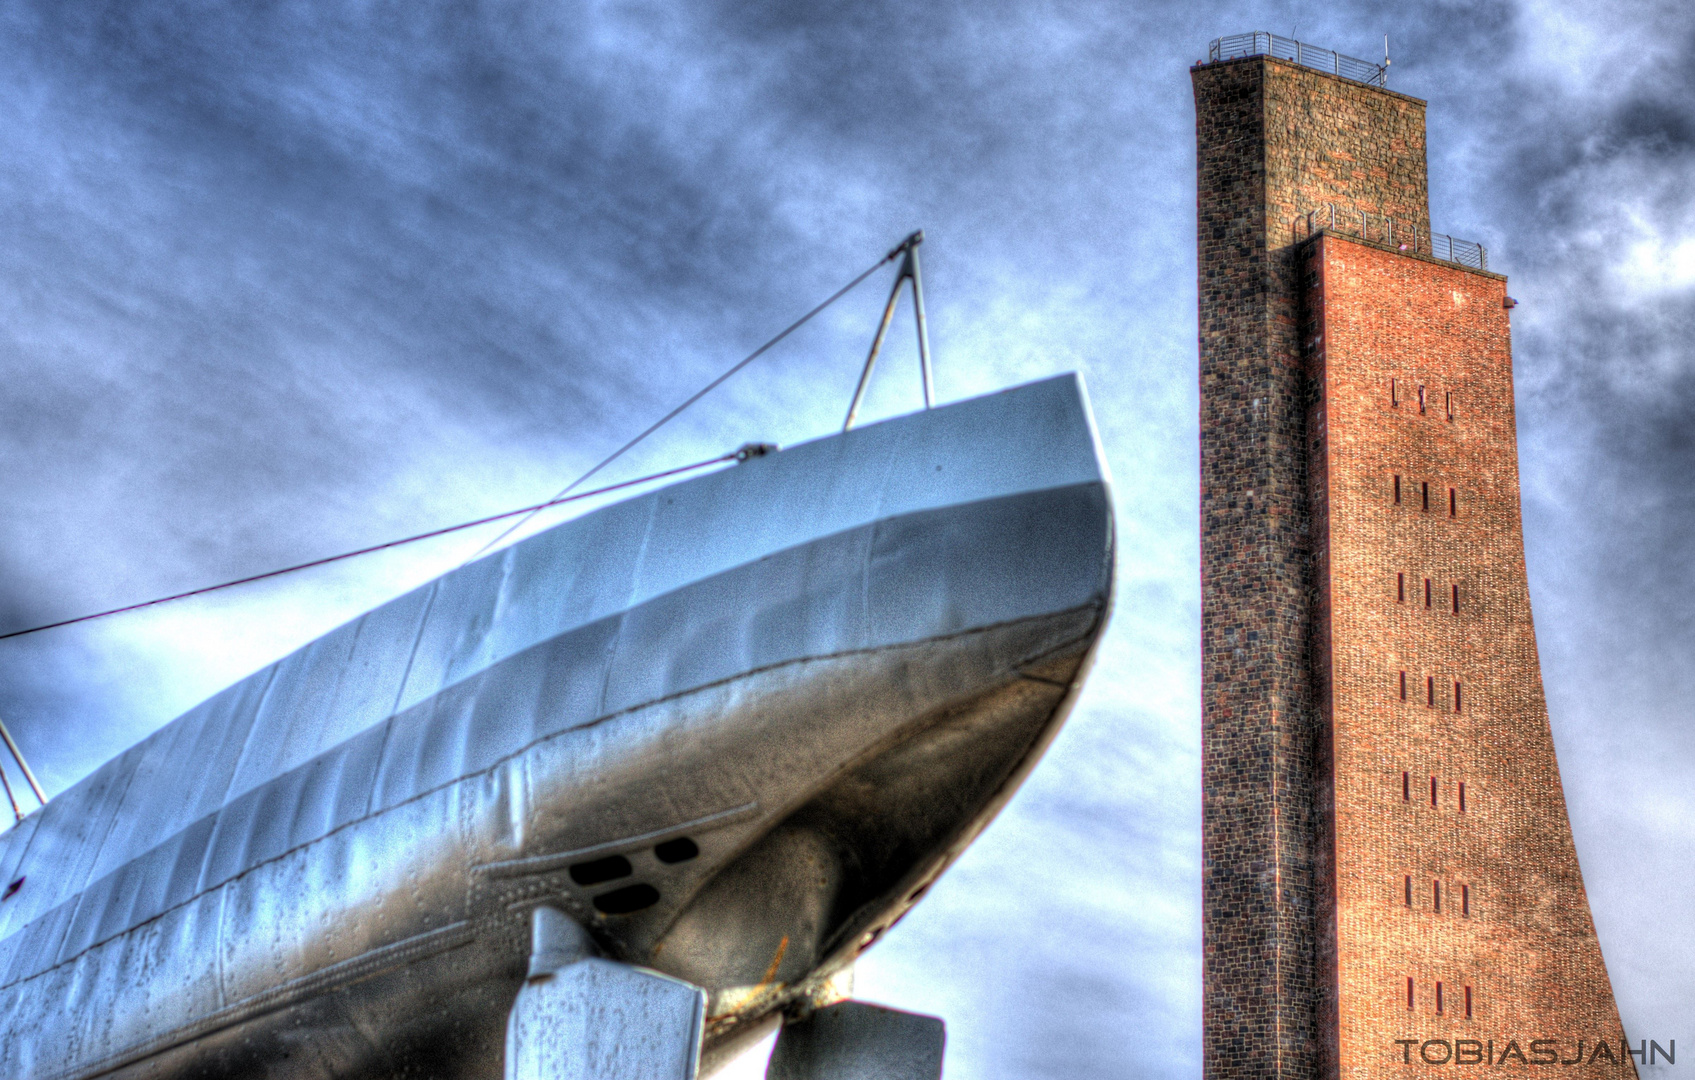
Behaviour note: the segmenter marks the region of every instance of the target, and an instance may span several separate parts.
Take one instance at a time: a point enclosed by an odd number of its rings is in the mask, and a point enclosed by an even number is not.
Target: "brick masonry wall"
[[[1304,346],[1338,310],[1330,300],[1308,306],[1308,253],[1334,241],[1309,242],[1297,215],[1324,204],[1382,216],[1429,235],[1423,101],[1268,58],[1255,57],[1192,68],[1196,104],[1203,610],[1203,1059],[1207,1078],[1368,1075],[1376,1034],[1408,1031],[1406,1009],[1389,1018],[1379,982],[1394,962],[1409,966],[1400,939],[1359,950],[1385,927],[1360,923],[1363,882],[1380,889],[1390,862],[1426,876],[1440,872],[1365,830],[1385,765],[1363,773],[1353,728],[1333,747],[1328,696],[1337,671],[1329,661],[1331,636],[1345,632],[1347,649],[1361,648],[1352,602],[1332,604],[1330,484],[1343,475],[1327,454],[1323,390],[1342,354],[1317,353],[1311,369]],[[1479,888],[1475,902],[1501,912],[1533,895],[1575,901],[1587,928],[1587,908],[1552,854],[1529,878],[1449,882]],[[1534,805],[1477,810],[1524,823],[1520,832],[1566,852],[1571,846],[1560,795],[1549,746]],[[1512,953],[1510,945],[1488,980],[1473,966],[1474,1014],[1487,1005],[1501,1021],[1523,982],[1500,982],[1514,963],[1554,971],[1542,954]],[[1384,300],[1358,330],[1408,333],[1418,313]],[[1461,762],[1403,750],[1393,775],[1419,768],[1457,784]],[[1408,672],[1479,677],[1457,659],[1442,667],[1407,643]],[[1448,960],[1428,949],[1410,974],[1428,995]],[[1522,542],[1517,533],[1491,550],[1515,563],[1522,582]],[[1508,790],[1505,775],[1478,773],[1486,801]],[[1533,677],[1536,671],[1526,592],[1522,632]],[[1464,932],[1496,935],[1502,925],[1479,916]],[[1444,819],[1393,806],[1420,829]],[[1390,255],[1404,264],[1463,273],[1432,260]],[[1496,299],[1500,356],[1506,356],[1505,319]],[[1449,377],[1427,368],[1427,391]],[[1558,819],[1557,837],[1533,823]],[[1516,472],[1510,502],[1517,529]]]
[[[1317,695],[1327,714],[1333,766],[1334,924],[1335,1062],[1342,1077],[1402,1076],[1452,1052],[1425,1041],[1467,1039],[1493,1059],[1515,1040],[1521,1053],[1495,1071],[1534,1075],[1533,1056],[1573,1059],[1580,1037],[1587,1046],[1578,1075],[1633,1075],[1619,1051],[1620,1023],[1592,923],[1567,817],[1540,677],[1523,555],[1510,342],[1504,278],[1322,234],[1303,251],[1314,396],[1309,413],[1318,576]],[[1611,1040],[1614,1061],[1593,1060],[1599,1040]]]

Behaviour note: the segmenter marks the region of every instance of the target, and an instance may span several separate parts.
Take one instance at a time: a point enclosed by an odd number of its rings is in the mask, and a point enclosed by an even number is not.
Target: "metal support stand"
[[[28,784],[42,806],[46,806],[47,798],[13,738],[5,726],[4,721],[0,719],[0,736],[19,766]],[[3,772],[0,772],[0,783],[4,784],[7,795],[11,802],[18,820],[22,821],[22,815],[9,783],[5,778]]]
[[[920,359],[924,404],[926,410],[933,408],[934,389],[924,302],[918,244],[923,239],[920,231],[917,241],[909,248],[904,265],[910,268],[909,276],[912,283],[918,350]]]
[[[925,409],[932,408],[934,399],[933,380],[923,296],[918,248],[923,240],[922,230],[912,233],[895,251],[905,253],[882,315],[881,320],[844,423],[844,433],[852,428],[864,398],[874,367],[893,317],[902,287],[908,280],[912,281],[917,338]]]
[[[0,786],[4,787],[5,794],[14,812],[16,822],[21,822],[24,816],[18,803],[12,788],[5,774],[3,767],[0,767]]]

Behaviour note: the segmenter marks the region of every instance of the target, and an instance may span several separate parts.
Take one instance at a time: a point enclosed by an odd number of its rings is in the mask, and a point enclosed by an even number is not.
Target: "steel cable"
[[[878,269],[906,251],[918,234],[915,233],[830,296],[713,380],[561,490],[554,498],[563,496],[610,464],[702,398],[865,280]],[[467,562],[477,558],[527,523],[539,510],[510,526],[475,552]]]
[[[769,350],[904,251],[914,241],[911,236],[841,288],[728,369],[546,501],[478,519],[273,570],[115,608],[0,634],[0,641],[113,616],[276,577],[441,536],[512,517],[522,517],[479,549],[466,562],[472,561],[530,521],[541,510],[744,457],[749,446],[723,455],[572,495],[572,491]]]
[[[0,634],[0,640],[8,639],[121,614],[284,575],[444,535],[520,515],[533,514],[549,507],[583,499],[736,459],[743,452],[739,450],[723,455],[572,495],[561,495],[545,502],[378,544],[269,571],[103,611]]]

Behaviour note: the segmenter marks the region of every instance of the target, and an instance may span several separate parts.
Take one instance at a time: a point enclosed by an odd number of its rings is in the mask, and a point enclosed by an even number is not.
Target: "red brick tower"
[[[1192,69],[1197,112],[1202,499],[1204,799],[1204,1060],[1208,1080],[1399,1076],[1445,1064],[1473,1064],[1514,1075],[1537,1075],[1551,1054],[1581,1075],[1633,1076],[1571,838],[1539,674],[1523,551],[1505,278],[1486,271],[1483,249],[1429,232],[1423,102],[1382,88],[1382,68],[1263,34],[1215,42],[1211,60]]]

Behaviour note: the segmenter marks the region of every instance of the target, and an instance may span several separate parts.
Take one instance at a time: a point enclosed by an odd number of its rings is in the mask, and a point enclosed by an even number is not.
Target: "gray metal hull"
[[[126,752],[2,838],[0,877],[27,882],[0,910],[0,1076],[498,1076],[505,1016],[525,973],[529,908],[544,902],[576,915],[608,956],[652,967],[708,989],[708,1057],[775,1010],[810,993],[898,918],[1006,800],[1059,725],[1108,616],[1113,539],[1106,481],[1080,383],[1067,376],[823,439],[584,516],[401,597],[226,690]]]

